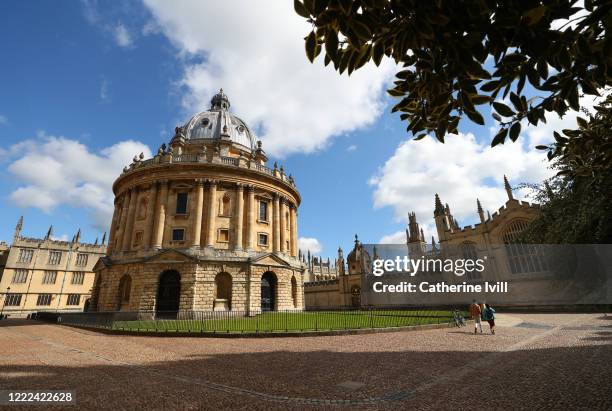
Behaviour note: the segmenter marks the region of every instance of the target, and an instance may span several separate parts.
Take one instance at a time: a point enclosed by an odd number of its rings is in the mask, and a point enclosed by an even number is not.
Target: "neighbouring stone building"
[[[97,238],[94,244],[82,243],[80,229],[70,242],[52,239],[53,230],[51,226],[44,238],[32,238],[22,236],[23,218],[20,218],[16,228],[12,244],[0,243],[0,295],[3,314],[13,316],[24,316],[37,311],[82,311],[88,308],[95,275],[92,268],[106,252],[106,234],[99,244]]]
[[[301,200],[294,179],[275,163],[272,169],[266,166],[267,156],[246,123],[229,111],[230,101],[222,90],[212,98],[210,110],[196,114],[182,126],[177,127],[168,147],[164,143],[153,158],[145,160],[143,155],[137,156],[114,183],[115,207],[109,239],[108,254],[95,266],[96,279],[93,291],[92,308],[99,311],[144,311],[170,313],[196,311],[231,311],[251,313],[269,310],[303,310],[303,281],[304,267],[298,257],[297,210]]]
[[[539,204],[533,204],[515,199],[509,182],[504,175],[504,185],[508,198],[505,204],[491,215],[489,212],[485,213],[478,199],[476,199],[476,209],[480,222],[473,226],[461,227],[454,217],[448,204],[443,205],[439,195],[435,195],[434,219],[439,241],[436,245],[434,238],[428,243],[414,213],[409,213],[406,231],[406,245],[408,254],[414,259],[424,255],[434,257],[449,253],[462,258],[474,258],[478,255],[498,256],[490,260],[492,270],[496,273],[504,275],[511,272],[515,279],[526,276],[535,278],[546,274],[546,267],[539,263],[539,257],[533,254],[533,248],[512,244],[529,223],[540,214]],[[342,250],[339,250],[333,273],[317,268],[304,285],[306,308],[322,307],[357,306],[364,304],[361,295],[363,274],[371,272],[371,262],[375,255],[371,256],[355,236],[355,247],[348,256],[345,268]],[[467,276],[467,281],[477,281],[480,279]]]

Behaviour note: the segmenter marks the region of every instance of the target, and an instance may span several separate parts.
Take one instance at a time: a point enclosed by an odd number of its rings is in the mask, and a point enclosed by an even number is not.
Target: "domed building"
[[[91,306],[98,311],[130,311],[175,312],[203,310],[253,312],[303,308],[303,266],[298,258],[297,212],[301,199],[292,176],[286,174],[282,166],[266,167],[267,158],[262,146],[246,123],[229,111],[230,101],[222,90],[212,98],[210,110],[196,114],[182,126],[175,129],[175,134],[167,147],[164,143],[153,158],[145,160],[143,155],[137,156],[114,183],[115,207],[111,228],[107,255],[97,264]]]

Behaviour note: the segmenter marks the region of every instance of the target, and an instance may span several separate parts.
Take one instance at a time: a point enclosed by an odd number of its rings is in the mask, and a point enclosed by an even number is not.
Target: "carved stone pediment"
[[[268,253],[252,259],[252,264],[256,265],[267,266],[276,266],[291,267],[291,265],[284,259],[280,256],[272,253]]]
[[[179,263],[186,262],[197,262],[197,258],[179,250],[171,249],[167,249],[169,250],[164,250],[157,254],[152,256],[148,257],[145,261],[149,263],[162,262],[175,262]]]

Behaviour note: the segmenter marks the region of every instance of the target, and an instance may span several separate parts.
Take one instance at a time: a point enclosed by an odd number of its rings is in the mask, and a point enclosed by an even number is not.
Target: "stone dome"
[[[182,132],[184,137],[187,142],[196,142],[193,140],[227,140],[245,147],[251,150],[255,150],[257,139],[255,135],[243,120],[229,112],[230,103],[228,98],[222,89],[211,100],[211,106],[210,110],[201,112],[191,117],[182,128]]]
[[[347,262],[349,270],[349,274],[358,274],[367,273],[371,267],[371,258],[368,252],[358,239],[357,235],[355,235],[355,245],[352,251],[348,254],[347,258]]]

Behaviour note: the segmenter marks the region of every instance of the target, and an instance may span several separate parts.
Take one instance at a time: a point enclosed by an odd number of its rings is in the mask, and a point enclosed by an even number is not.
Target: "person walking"
[[[486,304],[482,316],[485,321],[487,321],[490,327],[491,334],[495,335],[495,310],[488,304]]]
[[[476,301],[475,299],[474,299],[472,304],[469,306],[469,310],[471,317],[474,321],[475,330],[474,331],[475,335],[477,333],[479,326],[480,328],[480,332],[483,333],[481,319],[482,311],[479,305]]]

